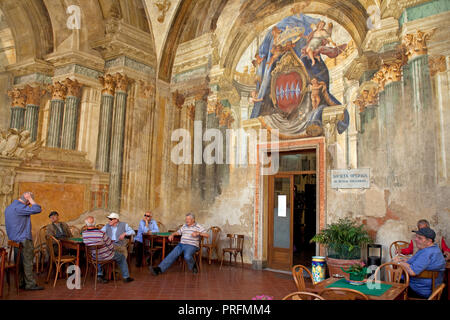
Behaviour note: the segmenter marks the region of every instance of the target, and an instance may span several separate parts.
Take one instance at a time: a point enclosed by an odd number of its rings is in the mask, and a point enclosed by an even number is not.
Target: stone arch
[[[28,59],[36,58],[41,59],[53,50],[53,43],[52,24],[43,0],[26,1],[24,0],[5,0],[0,2],[0,8],[4,14],[5,20],[10,28],[14,39],[16,54],[16,62],[18,63]]]

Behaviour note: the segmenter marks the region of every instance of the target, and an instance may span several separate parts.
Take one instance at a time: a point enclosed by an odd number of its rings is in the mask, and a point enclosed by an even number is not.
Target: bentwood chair
[[[5,269],[7,254],[6,249],[2,247],[0,247],[0,299],[3,295],[3,291],[4,277]]]
[[[93,266],[95,282],[94,287],[96,291],[98,268],[99,265],[102,266],[104,276],[106,273],[105,267],[108,266],[108,267],[112,266],[112,273],[114,282],[114,286],[117,287],[116,285],[115,264],[115,260],[112,259],[108,260],[98,261],[98,251],[103,247],[94,245],[90,246],[85,245],[87,263],[85,276],[84,280],[83,285],[85,284],[90,267]]]
[[[442,283],[434,290],[428,299],[429,300],[440,300],[441,298],[442,293],[445,287],[445,285],[446,284]]]
[[[438,278],[440,272],[439,271],[435,271],[425,270],[419,274],[413,277],[414,278],[420,278],[427,279],[431,279],[431,283],[432,285],[431,287],[433,293],[436,289],[435,283],[437,278]],[[408,297],[408,300],[425,300],[421,298],[418,298]]]
[[[387,281],[388,282],[399,283],[403,282],[407,286],[409,286],[409,275],[406,269],[402,266],[392,262],[388,262],[381,265],[375,270],[374,277],[377,280]],[[404,296],[404,300],[408,299],[407,298],[407,291],[405,291]]]
[[[341,288],[326,288],[319,292],[320,296],[327,300],[369,300],[368,296],[358,291],[353,289]]]
[[[163,252],[162,251],[162,246],[156,245],[157,235],[143,234],[143,240],[142,251],[143,249],[141,267],[147,263],[147,259],[146,256],[149,256],[150,262],[150,266],[153,266],[153,256],[159,251]]]
[[[243,253],[244,235],[232,234],[227,234],[227,238],[229,239],[229,247],[225,248],[222,249],[222,257],[221,264],[221,268],[223,263],[225,253],[229,253],[230,257],[230,266],[231,264],[231,259],[233,254],[235,262],[236,264],[236,258],[237,254],[240,254],[241,258],[242,266],[243,268]]]
[[[160,232],[165,232],[166,228],[164,224],[162,222],[158,221],[156,221],[159,231]]]
[[[2,229],[0,229],[0,248],[5,246],[6,239],[7,237],[5,231]]]
[[[211,264],[211,260],[213,249],[216,253],[218,259],[219,257],[218,249],[217,245],[218,241],[220,238],[221,231],[220,227],[216,226],[211,226],[207,231],[210,235],[209,239],[204,238],[207,241],[204,241],[203,246],[207,251],[208,253],[208,263]]]
[[[202,267],[202,259],[203,241],[203,236],[200,236],[199,239],[199,250],[197,250],[194,254],[193,258],[198,271],[201,271]],[[182,258],[182,263],[183,271],[185,271],[186,263],[183,256],[180,255],[181,260]]]
[[[52,270],[54,264],[56,271],[53,287],[55,287],[58,277],[61,271],[63,266],[67,264],[75,264],[76,257],[68,255],[62,255],[62,245],[59,240],[52,236],[47,236],[47,246],[49,250],[50,254],[49,270],[48,273],[46,283],[48,283]],[[57,253],[55,253],[55,248],[57,248]],[[66,276],[67,278],[67,273]]]
[[[102,224],[97,224],[96,227],[97,229],[101,229],[106,225]]]
[[[286,296],[281,299],[283,300],[325,300],[324,298],[319,295],[312,293],[308,292],[304,292],[298,291],[300,292],[295,292],[291,293]]]
[[[71,236],[75,238],[79,238],[81,236],[81,232],[79,228],[75,226],[69,226],[69,229],[71,233]]]
[[[312,273],[310,272],[308,268],[302,265],[296,265],[292,267],[292,273],[294,280],[295,283],[297,287],[298,291],[304,291],[306,290],[306,286],[304,276],[304,270],[308,274],[314,286],[315,284]]]
[[[409,245],[409,243],[404,241],[396,241],[392,243],[391,244],[389,248],[389,252],[391,260],[394,256],[395,256],[397,251],[399,252],[402,249],[404,249],[408,247]]]
[[[44,263],[48,252],[47,250],[46,237],[47,229],[47,225],[45,225],[40,228],[35,239],[34,246],[34,255],[36,263],[36,271],[38,274],[44,271]]]
[[[19,295],[19,277],[20,261],[22,253],[23,248],[22,243],[18,243],[11,240],[8,241],[9,252],[7,260],[4,268],[6,275],[8,286],[8,292],[10,288],[10,272],[14,272],[17,295]],[[13,259],[13,251],[14,253],[14,262]]]

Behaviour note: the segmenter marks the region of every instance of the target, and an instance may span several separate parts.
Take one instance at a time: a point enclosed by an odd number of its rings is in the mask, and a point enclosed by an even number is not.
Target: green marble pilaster
[[[40,106],[31,104],[27,104],[26,107],[24,121],[24,128],[30,132],[30,135],[31,141],[36,141],[37,137],[38,126],[39,116],[39,112]]]
[[[202,199],[205,199],[205,170],[206,172],[205,164],[203,160],[203,151],[204,149],[203,136],[206,127],[207,105],[205,100],[200,99],[195,102],[194,127],[194,159],[192,169],[192,188],[194,192],[194,200],[198,194]]]
[[[64,100],[54,99],[56,100],[51,100],[50,105],[50,118],[48,127],[47,140],[47,147],[59,148],[61,145],[61,137],[63,121],[64,113]]]
[[[432,93],[431,88],[431,83],[428,62],[428,55],[422,55],[412,59],[408,63],[411,85],[411,89],[413,105],[416,112],[420,112],[427,108],[431,106]]]
[[[65,102],[65,111],[62,133],[61,144],[61,148],[66,149],[75,150],[76,146],[77,130],[78,122],[79,106],[80,98],[73,96],[67,96]]]
[[[97,144],[96,165],[96,169],[103,172],[109,172],[109,159],[110,155],[111,135],[112,123],[114,100],[114,96],[107,94],[103,94],[101,98],[100,112],[99,121],[99,127]]]
[[[108,204],[111,211],[120,212],[121,195],[122,173],[124,142],[125,122],[127,99],[127,93],[122,91],[116,91],[114,105],[114,109],[111,134],[111,145],[109,167],[110,171],[109,192]]]
[[[217,155],[218,150],[216,149],[212,154],[207,156],[215,157],[213,158],[217,160],[211,164],[205,163],[205,191],[206,193],[205,198],[210,201],[214,200],[217,194],[217,190],[218,184],[217,182],[218,178],[216,174],[217,168],[218,166],[217,161],[218,153]],[[218,129],[218,118],[215,113],[207,114],[206,130],[211,129]],[[217,141],[213,141],[217,138],[212,138],[210,142],[206,142],[206,146],[212,143],[217,143]]]
[[[16,128],[14,129],[21,130],[24,126],[25,107],[24,108],[20,106],[12,106],[11,109],[10,128]]]

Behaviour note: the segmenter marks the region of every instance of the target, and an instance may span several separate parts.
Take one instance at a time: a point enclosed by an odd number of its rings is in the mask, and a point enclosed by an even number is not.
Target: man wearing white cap
[[[120,217],[118,213],[113,212],[106,217],[111,221],[100,230],[106,233],[109,238],[113,241],[114,245],[114,250],[120,252],[127,258],[128,253],[127,246],[127,240],[124,238],[127,236],[136,235],[133,229],[129,227],[127,223],[118,221]]]

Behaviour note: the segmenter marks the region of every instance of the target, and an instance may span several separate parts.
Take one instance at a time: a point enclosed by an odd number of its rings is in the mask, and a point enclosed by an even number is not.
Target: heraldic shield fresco
[[[347,43],[338,45],[332,40],[333,28],[337,24],[323,17],[318,18],[300,13],[285,18],[268,30],[255,55],[253,62],[257,76],[256,85],[256,90],[253,94],[254,107],[250,118],[258,118],[264,127],[268,129],[278,129],[282,139],[288,139],[322,135],[323,131],[322,126],[322,113],[324,108],[342,104],[330,92],[330,78],[328,68],[324,61],[326,57],[335,58],[346,49]],[[337,124],[337,130],[339,134],[345,131],[349,124],[349,113],[344,109],[344,117]],[[341,26],[340,33],[346,32]]]

